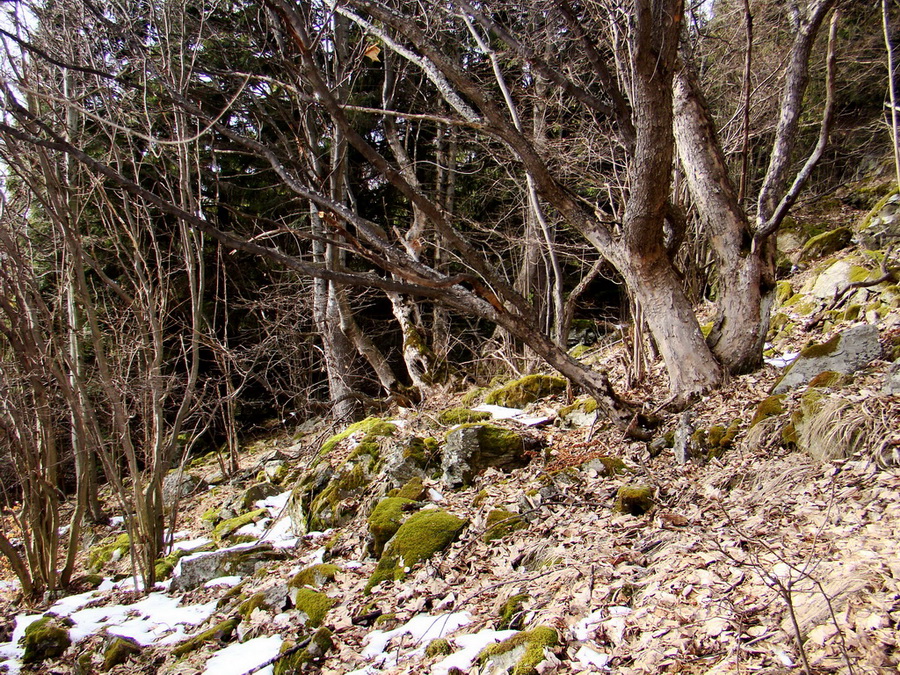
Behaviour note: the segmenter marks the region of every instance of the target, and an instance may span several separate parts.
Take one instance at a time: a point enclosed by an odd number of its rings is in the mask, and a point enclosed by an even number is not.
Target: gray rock
[[[200,486],[202,480],[198,477],[188,473],[175,470],[167,474],[163,479],[162,492],[163,503],[166,508],[170,508],[179,500],[189,495]]]
[[[864,367],[880,356],[881,350],[876,326],[869,324],[861,324],[850,328],[840,333],[827,342],[820,345],[815,345],[804,350],[772,390],[772,394],[779,394],[806,383],[818,374],[827,371],[833,371],[845,374],[850,374]]]
[[[894,396],[900,395],[900,360],[893,363],[885,374],[885,383],[883,389],[883,394]]]
[[[867,216],[858,234],[858,239],[863,246],[869,249],[881,249],[896,243],[900,240],[900,194],[895,193],[886,200],[884,204],[878,205]]]
[[[304,475],[293,489],[286,506],[286,514],[290,519],[292,532],[297,536],[303,536],[309,532],[309,517],[308,508],[311,501],[324,490],[336,473],[324,461]]]
[[[241,512],[247,511],[255,507],[255,502],[281,493],[282,489],[272,483],[266,482],[262,482],[250,486],[237,498],[232,506]]]
[[[442,460],[443,481],[452,488],[470,483],[474,477],[490,467],[506,471],[525,466],[530,460],[527,450],[535,449],[538,445],[532,439],[524,437],[510,430],[492,425],[473,424],[458,427],[449,433],[444,446]]]
[[[853,266],[847,260],[839,260],[831,265],[819,274],[812,282],[805,285],[801,292],[808,293],[820,299],[833,299],[837,291],[842,290],[849,284]]]
[[[274,549],[269,545],[256,545],[247,547],[233,548],[187,556],[181,559],[176,570],[177,574],[171,583],[170,590],[174,592],[186,591],[197,587],[209,580],[223,576],[246,576],[252,574],[261,566],[273,561],[286,560],[290,555],[287,551]]]

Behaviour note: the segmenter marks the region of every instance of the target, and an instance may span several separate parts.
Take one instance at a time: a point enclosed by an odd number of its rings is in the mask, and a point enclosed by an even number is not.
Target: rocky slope
[[[865,220],[866,237],[853,232],[781,242],[798,267],[780,286],[770,339],[769,366],[733,381],[683,414],[652,409],[665,400],[663,376],[657,367],[630,395],[663,418],[653,442],[633,442],[597,418],[590,401],[566,398],[565,383],[541,374],[507,385],[468,392],[337,430],[319,421],[246,447],[240,474],[223,478],[214,457],[198,458],[167,486],[180,495],[174,551],[157,568],[170,580],[150,595],[137,594],[127,577],[127,544],[120,524],[96,531],[85,555],[84,593],[21,612],[14,583],[1,586],[10,642],[0,645],[0,659],[12,673],[23,667],[37,672],[186,673],[532,673],[785,672],[789,671],[883,673],[900,666],[900,474],[895,467],[900,446],[897,359],[900,355],[900,294],[883,233],[893,202],[887,199]],[[624,346],[611,338],[578,353],[623,379]]]

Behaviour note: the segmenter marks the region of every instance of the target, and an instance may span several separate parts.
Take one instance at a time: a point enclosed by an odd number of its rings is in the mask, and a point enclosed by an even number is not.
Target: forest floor
[[[785,395],[783,410],[751,428],[751,421],[784,369],[773,364],[732,381],[692,407],[695,428],[736,425],[735,442],[713,459],[677,464],[669,446],[657,453],[602,422],[574,429],[554,424],[528,428],[511,420],[494,422],[538,439],[543,448],[527,466],[506,473],[490,468],[463,489],[450,490],[437,478],[425,480],[427,501],[468,521],[457,540],[397,581],[384,582],[363,592],[377,562],[367,554],[369,512],[378,483],[355,503],[356,515],[337,530],[280,539],[289,556],[241,582],[239,599],[282,585],[301,569],[323,560],[336,566],[334,579],[320,588],[332,601],[322,623],[331,630],[332,648],[297,671],[332,674],[471,673],[506,672],[471,663],[480,648],[512,634],[500,631],[505,608],[511,628],[555,628],[558,642],[544,647],[541,664],[515,673],[777,673],[808,672],[900,673],[900,473],[884,453],[900,444],[900,401],[882,391],[890,364],[886,358],[876,360],[846,383],[823,389],[823,396],[842,402],[807,446],[834,442],[832,431],[855,424],[843,456],[827,459],[783,439],[783,430],[804,404],[802,387]],[[16,643],[25,620],[50,610],[73,618],[76,628],[87,621],[84,607],[104,613],[64,655],[33,668],[36,673],[71,673],[91,662],[98,670],[108,635],[131,633],[115,626],[141,619],[156,624],[135,629],[144,650],[110,672],[244,674],[278,652],[284,641],[303,634],[308,615],[295,609],[256,607],[244,616],[229,644],[212,638],[181,658],[173,655],[171,645],[235,615],[233,578],[178,594],[154,593],[198,612],[191,621],[143,604],[141,594],[110,582],[68,604],[23,606],[8,568],[0,568],[0,642],[0,659],[12,673],[20,668]],[[311,464],[329,430],[324,423],[304,434],[276,433],[251,445],[241,457],[241,478],[220,483],[213,460],[190,470],[217,486],[203,488],[180,505],[176,540],[207,541],[210,533],[200,517],[211,508],[233,502],[273,456],[284,457],[291,470]],[[447,433],[437,420],[439,411],[460,405],[462,394],[449,394],[418,409],[397,410],[391,417],[401,429],[389,442]],[[855,322],[838,320],[781,334],[773,348],[782,355],[826,338]],[[627,483],[650,486],[654,505],[640,516],[613,509],[618,489]],[[653,408],[667,399],[663,369],[657,364],[628,396]],[[585,356],[624,382],[625,348],[621,343],[592,348]],[[485,541],[488,513],[501,507],[521,515],[516,527],[497,540]],[[886,306],[870,316],[883,337],[896,335],[900,309]],[[527,407],[528,415],[554,417],[571,401],[559,396],[541,399]],[[604,455],[621,459],[628,470],[610,476],[593,459]],[[121,525],[96,527],[90,541],[104,544],[122,532]],[[819,264],[789,279],[797,290],[823,268]],[[661,434],[675,430],[682,417],[663,411]],[[279,522],[281,499],[272,497],[269,531]],[[127,559],[105,565],[103,575],[128,571]],[[424,648],[436,637],[448,638],[441,654]],[[861,255],[848,248],[838,260]]]

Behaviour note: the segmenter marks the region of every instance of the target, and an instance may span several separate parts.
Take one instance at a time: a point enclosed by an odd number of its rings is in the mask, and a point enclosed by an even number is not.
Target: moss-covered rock
[[[267,602],[266,594],[262,592],[256,592],[246,599],[238,606],[237,611],[242,620],[248,620],[254,610],[259,609],[262,611],[271,611],[272,607]]]
[[[218,623],[206,630],[178,644],[171,649],[171,652],[177,659],[199,648],[205,644],[213,642],[219,642],[223,643],[231,640],[234,633],[241,620],[239,617],[232,617]]]
[[[399,489],[392,490],[389,496],[416,501],[422,500],[426,492],[422,478],[418,476],[414,476],[405,484]]]
[[[783,401],[786,396],[782,394],[770,396],[760,402],[750,422],[750,428],[754,427],[763,420],[779,415],[785,412]]]
[[[491,418],[491,413],[484,411],[477,411],[466,408],[453,408],[441,412],[438,417],[438,421],[443,425],[447,426],[484,421]]]
[[[370,417],[352,424],[342,431],[326,440],[322,446],[319,454],[322,456],[328,455],[340,442],[357,434],[362,435],[360,443],[379,437],[384,437],[393,435],[397,428],[396,425],[376,417]]]
[[[99,571],[108,563],[117,561],[129,552],[130,546],[130,538],[127,533],[123,533],[107,540],[93,547],[88,554],[88,568],[93,572]]]
[[[595,399],[591,397],[585,397],[574,401],[571,405],[565,406],[558,411],[557,418],[563,425],[572,426],[589,426],[597,422],[598,410],[598,405]]]
[[[438,656],[445,656],[451,654],[453,650],[448,640],[444,638],[439,638],[429,642],[425,649],[425,656],[428,658],[432,658]]]
[[[654,507],[653,491],[651,487],[644,485],[631,484],[633,485],[623,485],[617,491],[614,509],[619,512],[624,513],[628,513],[635,516],[644,514]]]
[[[289,587],[294,588],[310,587],[319,588],[332,581],[340,570],[338,566],[326,563],[309,566],[305,568],[293,576],[289,583]]]
[[[502,606],[500,610],[497,628],[499,630],[521,630],[524,618],[523,606],[525,601],[529,598],[528,594],[518,594],[509,598]]]
[[[155,578],[158,582],[168,579],[174,570],[178,562],[181,558],[195,551],[176,549],[166,556],[162,558],[157,559],[155,565]]]
[[[534,374],[513,381],[500,388],[489,393],[484,401],[489,404],[516,408],[520,408],[541,398],[562,393],[566,390],[567,382],[563,377]]]
[[[845,385],[852,381],[852,377],[835,371],[824,371],[810,379],[807,388],[837,388]]]
[[[513,532],[527,527],[527,524],[521,516],[505,509],[493,509],[488,514],[486,521],[486,528],[482,538],[485,543],[489,543],[502,538]]]
[[[67,628],[60,625],[54,617],[45,616],[31,623],[25,630],[21,643],[24,648],[23,663],[28,664],[39,664],[45,660],[57,658],[63,654],[72,643]]]
[[[211,529],[223,519],[218,508],[213,507],[204,512],[200,517],[201,522],[209,529]]]
[[[626,464],[620,458],[609,456],[599,456],[590,459],[580,465],[580,469],[587,472],[594,471],[599,475],[609,477],[629,472],[630,471]]]
[[[291,598],[293,603],[297,610],[306,616],[305,625],[309,627],[316,627],[321,625],[327,613],[334,605],[336,601],[323,593],[304,587],[291,589]]]
[[[559,644],[559,638],[555,629],[545,626],[538,626],[530,630],[521,632],[501,642],[490,645],[481,651],[477,658],[477,662],[483,669],[479,672],[500,673],[509,673],[513,675],[537,675],[539,666],[546,658],[544,649],[551,649]]]
[[[449,485],[454,487],[470,483],[474,477],[490,467],[505,471],[509,471],[527,465],[531,458],[527,450],[533,449],[534,444],[514,431],[498,426],[486,424],[460,425],[448,433],[443,451],[442,463],[443,481]]]
[[[388,544],[375,570],[366,587],[366,593],[382,581],[401,578],[418,563],[429,558],[446,547],[455,540],[466,525],[466,521],[443,510],[427,509],[414,514],[405,521]]]
[[[268,481],[264,481],[252,485],[245,490],[238,499],[238,503],[241,511],[246,511],[251,509],[256,502],[271,496],[279,494],[281,490],[278,486]]]
[[[106,671],[118,665],[124,664],[129,658],[138,656],[141,652],[141,648],[137,641],[131,638],[117,636],[113,636],[109,641],[104,651],[104,657],[102,670]]]
[[[213,530],[212,535],[216,541],[220,541],[233,535],[237,530],[246,525],[255,522],[268,515],[267,509],[257,509],[229,519],[221,521]]]
[[[851,229],[847,227],[840,227],[830,231],[820,234],[809,239],[804,245],[800,252],[798,260],[802,261],[806,261],[825,256],[843,249],[851,243],[853,233]]]
[[[411,512],[418,507],[418,502],[400,497],[390,497],[380,500],[371,513],[368,520],[368,528],[372,539],[371,554],[376,558],[380,558],[387,542],[394,535]]]
[[[279,659],[274,665],[273,675],[299,675],[305,672],[312,672],[309,665],[317,662],[334,647],[331,631],[325,627],[321,627],[312,635],[304,648],[296,649],[293,640],[287,640],[281,645],[280,654],[289,654]]]
[[[779,306],[783,304],[794,295],[794,289],[789,281],[778,281],[776,284],[776,301]]]

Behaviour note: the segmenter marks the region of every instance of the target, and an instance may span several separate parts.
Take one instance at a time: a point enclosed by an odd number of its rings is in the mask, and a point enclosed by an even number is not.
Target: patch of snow
[[[487,412],[491,414],[493,419],[511,419],[523,414],[524,410],[516,408],[510,408],[496,405],[482,404],[472,410],[483,412]]]
[[[0,591],[14,591],[19,589],[20,585],[18,580],[4,581],[0,580]]]
[[[269,531],[262,537],[261,541],[271,543],[274,548],[294,548],[297,544],[300,538],[293,536],[291,520],[286,516],[280,519],[270,526]]]
[[[610,616],[617,617],[626,616],[632,613],[632,608],[625,606],[610,606],[608,609]]]
[[[109,520],[110,526],[116,526],[124,524],[124,517],[120,516],[112,516]]]
[[[363,567],[363,563],[358,561],[347,561],[342,564],[343,569],[358,569]]]
[[[764,362],[769,365],[780,368],[786,367],[795,361],[799,357],[800,351],[795,352],[788,352],[779,357],[765,357]]]
[[[477,633],[458,636],[451,640],[462,649],[450,655],[433,666],[431,670],[431,675],[445,675],[451,668],[456,667],[464,672],[468,671],[476,657],[488,644],[505,640],[518,632],[514,630],[497,631],[490,629],[484,629]]]
[[[204,673],[211,675],[242,675],[278,655],[283,641],[281,636],[274,636],[254,638],[246,642],[233,644],[219,651],[207,661]],[[257,671],[255,675],[272,675],[274,667],[270,665]]]
[[[610,655],[599,652],[583,644],[575,655],[577,660],[585,667],[592,665],[600,669],[608,669],[608,664],[610,660]]]
[[[51,606],[49,610],[59,615],[66,616],[79,609],[93,600],[97,598],[101,593],[97,590],[93,590],[87,592],[62,598]]]
[[[285,507],[291,496],[291,490],[278,495],[270,496],[255,502],[254,505],[257,508],[266,508],[273,512],[279,512]]]
[[[198,538],[182,540],[183,541],[177,541],[173,543],[173,550],[178,550],[191,551],[211,543],[211,539],[204,537],[198,537]]]
[[[428,614],[419,614],[403,625],[390,631],[373,631],[366,638],[367,645],[361,654],[364,658],[373,659],[376,665],[381,664],[389,667],[396,663],[396,655],[385,653],[390,643],[394,638],[410,635],[415,645],[422,645],[451,633],[472,621],[471,615],[467,612],[459,612],[435,617]]]
[[[211,579],[205,582],[203,586],[206,588],[219,587],[232,587],[238,584],[242,580],[241,576],[224,576]]]
[[[322,564],[324,561],[324,556],[327,550],[323,547],[316,550],[308,554],[301,559],[302,562],[308,565]]]
[[[443,502],[444,500],[443,494],[433,488],[428,488],[428,496],[431,501],[438,502]]]
[[[584,641],[588,640],[593,632],[595,626],[599,625],[604,619],[606,614],[605,610],[600,609],[594,612],[577,622],[573,628],[573,632],[577,640]]]

